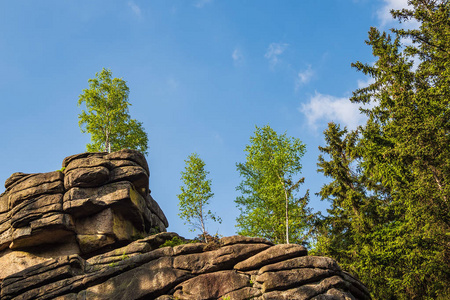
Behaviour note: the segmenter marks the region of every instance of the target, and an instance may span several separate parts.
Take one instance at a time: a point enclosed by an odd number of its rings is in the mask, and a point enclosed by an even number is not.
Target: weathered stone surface
[[[135,261],[136,264],[141,264],[163,256],[172,256],[174,251],[172,247],[159,248],[165,241],[170,240],[175,236],[179,237],[176,233],[170,232],[164,232],[141,239],[129,244],[128,245],[111,251],[91,258],[86,261],[91,265],[98,266],[113,263],[123,260],[124,257],[131,258],[137,254],[142,254],[139,259],[139,263]]]
[[[34,246],[49,243],[57,243],[63,241],[65,237],[73,235],[74,225],[70,215],[58,213],[48,213],[41,218],[30,222],[28,226],[19,228],[13,228],[12,235],[13,241],[10,245],[10,249],[15,249]]]
[[[256,276],[256,281],[262,284],[262,291],[264,292],[274,290],[284,290],[284,289],[320,280],[326,277],[332,276],[336,274],[334,271],[325,269],[304,268],[300,269],[297,269],[280,271],[276,272],[267,272],[260,275]]]
[[[213,251],[209,251],[197,254],[190,254],[177,256],[174,260],[174,267],[178,269],[188,270],[195,274],[210,272],[226,268],[231,269],[233,265],[251,256],[268,248],[269,246],[265,244],[252,244],[248,245],[244,244],[237,244],[235,245],[226,246]]]
[[[315,268],[328,269],[336,271],[341,271],[341,270],[336,261],[332,259],[327,257],[311,256],[301,256],[303,257],[298,257],[290,259],[276,263],[264,266],[259,270],[259,274],[272,271],[288,270],[300,268]]]
[[[227,270],[212,273],[204,274],[198,276],[188,280],[178,285],[175,289],[174,297],[177,299],[217,299],[222,296],[233,291],[240,289],[249,285],[249,276],[247,275],[240,274],[234,271]]]
[[[7,193],[5,192],[1,194],[0,195],[0,213],[3,213],[9,211],[9,198]]]
[[[284,299],[288,300],[293,299],[310,299],[323,293],[326,293],[329,289],[338,288],[344,288],[348,285],[341,277],[337,276],[331,276],[333,277],[328,277],[320,281],[291,289],[279,291],[273,291],[264,294],[267,299]]]
[[[102,158],[108,153],[106,152],[84,152],[86,153],[82,153],[69,156],[65,158],[64,159],[62,163],[62,167],[65,168],[69,167],[68,166],[72,161],[81,159],[86,158]]]
[[[64,194],[63,207],[64,211],[78,218],[98,212],[109,207],[113,206],[122,211],[125,216],[139,225],[137,226],[143,227],[143,217],[141,213],[146,209],[146,202],[128,181],[112,183],[96,188],[80,188],[76,187],[71,189]]]
[[[16,184],[11,188],[9,192],[14,193],[34,187],[41,185],[45,183],[49,183],[57,181],[63,181],[63,175],[62,173],[58,171],[53,171],[55,172],[30,174],[26,176],[26,180],[23,180]]]
[[[35,174],[15,173],[6,182],[7,190],[0,197],[0,299],[63,299],[67,300],[102,299],[231,299],[370,299],[370,295],[365,286],[346,272],[342,271],[334,260],[322,257],[307,256],[306,248],[298,245],[275,245],[263,239],[238,236],[228,237],[209,243],[191,243],[175,233],[165,232],[168,225],[166,217],[148,190],[148,166],[143,155],[133,150],[124,150],[114,153],[83,153],[66,158],[63,162],[65,171]],[[163,243],[176,237],[187,243],[174,247],[162,247]],[[161,233],[146,236],[157,231]]]
[[[224,294],[226,295],[223,295],[222,299],[239,300],[243,300],[252,299],[262,295],[262,293],[260,289],[252,287],[245,287],[240,289]]]
[[[79,247],[74,237],[67,237],[64,243],[43,245],[40,245],[36,247],[28,248],[24,251],[12,249],[6,249],[1,252],[0,257],[0,282],[5,277],[18,272],[22,271],[27,268],[38,264],[53,258],[75,254],[80,254]]]
[[[13,173],[5,182],[5,187],[6,189],[10,189],[13,185],[18,183],[28,176],[32,175],[30,174],[19,172],[15,172],[17,173]]]
[[[207,246],[207,244],[203,243],[187,243],[189,244],[184,244],[176,246],[173,249],[175,255],[190,254],[197,253],[201,253],[205,251]]]
[[[78,234],[77,236],[77,240],[80,247],[81,253],[89,253],[100,249],[106,246],[114,244],[116,241],[114,237],[103,234]]]
[[[187,271],[173,269],[171,265],[171,261],[165,258],[161,258],[153,261],[129,271],[121,274],[108,280],[101,284],[88,288],[85,294],[86,299],[138,299],[145,296],[148,299],[155,298],[169,290],[178,283],[190,277]]]
[[[235,244],[243,244],[262,243],[267,244],[272,246],[274,244],[262,238],[253,237],[249,237],[238,235],[233,235],[235,236],[224,237],[220,239],[220,243],[224,246]]]
[[[80,168],[104,167],[110,170],[113,166],[110,161],[101,157],[101,154],[97,154],[97,155],[79,158],[75,158],[70,160],[69,164],[65,167],[64,172],[65,175],[72,170]]]
[[[271,246],[266,243],[231,244],[212,251],[207,251],[208,247],[203,243],[181,245],[174,248],[170,247],[158,248],[163,242],[177,235],[173,233],[163,233],[133,242],[126,246],[91,258],[87,262],[76,256],[77,263],[73,266],[61,260],[46,261],[40,266],[35,266],[5,278],[2,290],[2,299],[79,299],[220,299],[246,299],[250,298],[261,299],[371,299],[364,289],[359,287],[360,283],[352,278],[345,279],[347,275],[329,258],[313,257],[309,260],[304,257],[298,257],[264,266],[252,275],[232,269],[236,262],[256,253],[269,253],[268,249],[275,248],[272,252],[293,248]]]
[[[3,232],[9,228],[11,224],[10,216],[10,212],[3,212],[5,213],[0,213],[0,233]]]
[[[156,230],[160,232],[165,232],[166,230],[166,228],[164,224],[159,217],[152,213],[150,213],[151,221],[152,226],[150,227],[158,229]]]
[[[293,257],[307,255],[307,251],[306,248],[300,245],[292,244],[279,244],[281,245],[276,245],[246,260],[239,263],[234,268],[241,271],[249,270],[253,270],[261,267],[261,266],[269,264]]]
[[[64,186],[66,190],[68,190],[73,187],[95,187],[100,186],[105,184],[109,181],[109,177],[110,173],[108,169],[102,166],[97,166],[93,167],[89,167],[72,169],[71,171],[65,172],[64,181]]]
[[[129,166],[138,166],[140,165],[134,162],[135,161],[127,160],[109,160],[110,166],[111,164],[111,169],[118,167]]]
[[[117,213],[112,209],[108,208],[95,215],[76,220],[75,225],[75,229],[82,253],[88,253],[104,247],[104,246],[113,244],[117,242],[122,242],[127,241],[129,242],[145,235],[144,231],[138,231],[130,221],[124,218],[121,214]]]
[[[32,221],[41,218],[45,214],[51,212],[62,212],[62,204],[63,194],[44,194],[32,199],[27,200],[14,207],[11,211],[11,223],[12,227],[17,228],[28,225]]]
[[[58,181],[43,183],[37,186],[30,187],[19,191],[14,193],[12,192],[9,193],[9,207],[12,208],[26,200],[36,197],[43,194],[49,194],[64,193],[64,188],[63,181]]]
[[[10,299],[27,291],[40,286],[42,282],[57,281],[83,273],[84,266],[84,262],[78,255],[73,255],[47,261],[10,276],[3,280],[1,293],[2,299]],[[29,293],[27,298],[30,299],[30,296],[36,296]]]
[[[117,167],[111,170],[109,180],[112,182],[123,181],[127,181],[131,182],[139,193],[144,197],[150,192],[148,187],[149,183],[149,178],[146,171],[142,167],[138,166],[123,166],[121,167]]]
[[[146,198],[147,202],[146,202],[148,207],[150,210],[152,212],[158,217],[166,228],[169,227],[169,223],[165,215],[158,204],[149,193]]]
[[[110,160],[129,160],[134,162],[141,166],[146,171],[148,176],[150,176],[149,168],[146,160],[143,154],[135,150],[126,149],[122,149],[122,150],[105,155],[104,158]]]
[[[0,232],[0,251],[10,246],[10,245],[12,241],[12,228],[9,226],[4,232]]]

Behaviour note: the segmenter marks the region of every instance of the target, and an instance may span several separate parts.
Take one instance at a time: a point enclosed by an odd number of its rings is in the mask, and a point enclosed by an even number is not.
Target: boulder
[[[319,257],[298,256],[302,246],[294,245],[272,245],[267,241],[248,238],[229,237],[223,240],[232,244],[225,245],[216,244],[217,249],[213,250],[207,244],[199,243],[160,248],[164,241],[179,235],[173,233],[163,233],[138,240],[118,249],[92,257],[86,260],[76,254],[42,262],[5,278],[2,284],[1,295],[2,299],[128,299],[172,299],[331,299],[371,299],[368,291],[360,282],[341,270],[335,261],[329,258]],[[254,263],[253,267],[249,267],[250,271],[240,271],[235,267],[241,262]],[[275,262],[259,267],[261,257],[271,257]],[[283,250],[290,252],[287,256],[276,254]],[[294,254],[298,255],[288,258]]]
[[[128,160],[136,163],[140,166],[146,171],[148,176],[150,176],[150,173],[147,161],[146,160],[144,155],[138,151],[129,149],[122,149],[122,150],[111,153],[104,156],[105,159],[112,160]]]
[[[60,171],[56,171],[54,172],[33,174],[26,177],[26,179],[15,185],[11,188],[8,193],[9,199],[9,208],[11,209],[28,199],[32,199],[44,194],[55,194],[64,192],[63,175]]]
[[[31,221],[42,218],[44,214],[52,212],[62,212],[62,204],[63,194],[46,194],[35,197],[36,198],[25,201],[14,207],[10,212],[11,216],[11,223],[12,227],[17,228],[23,227],[28,225]]]
[[[65,173],[64,180],[64,186],[67,191],[73,187],[94,187],[101,186],[105,184],[109,181],[109,177],[110,173],[108,169],[102,166],[98,166],[94,167],[90,167],[80,168],[73,169]]]
[[[87,216],[96,213],[109,207],[113,207],[118,211],[119,211],[128,219],[135,224],[138,229],[144,228],[144,221],[142,213],[147,209],[147,206],[144,199],[134,188],[131,183],[125,181],[108,184],[97,188],[86,188],[74,187],[65,193],[63,201],[63,208],[65,212],[70,214],[77,218]]]
[[[240,274],[233,270],[227,270],[211,273],[203,274],[185,281],[177,286],[173,295],[177,299],[218,299],[222,296],[234,291],[239,290],[249,285],[250,285],[250,279],[248,275]]]
[[[80,157],[75,157],[71,158],[67,164],[64,169],[64,174],[66,174],[71,171],[75,169],[83,168],[104,167],[110,170],[113,166],[109,160],[102,158],[104,157],[100,154],[97,154],[89,156],[83,157],[83,155]]]
[[[77,237],[80,247],[82,253],[89,253],[100,249],[105,246],[120,242],[130,242],[146,235],[144,231],[137,230],[132,223],[121,215],[110,208],[108,208],[97,214],[75,220],[75,230],[77,233]]]
[[[292,244],[280,244],[272,247],[235,265],[234,268],[240,271],[244,271],[258,269],[263,266],[269,264],[283,260],[293,257],[307,255],[307,251],[306,248],[300,245]]]
[[[63,173],[59,171],[53,171],[55,172],[30,174],[26,176],[19,182],[14,185],[9,191],[11,193],[16,193],[20,191],[24,190],[41,185],[46,183],[57,182],[63,181]]]
[[[127,181],[132,183],[137,191],[144,197],[149,193],[149,178],[147,173],[142,167],[138,166],[120,166],[122,167],[117,167],[111,170],[109,180],[112,182],[123,181]]]
[[[5,187],[7,190],[11,188],[13,185],[18,183],[31,174],[24,173],[20,172],[15,172],[17,173],[13,173],[5,182]]]
[[[12,242],[9,247],[13,249],[23,248],[35,246],[43,244],[54,243],[64,243],[66,237],[74,235],[74,226],[72,217],[69,215],[61,213],[46,213],[39,219],[31,221],[27,226],[18,228],[13,228],[12,233]]]
[[[26,248],[25,251],[14,249],[6,249],[1,252],[0,257],[0,282],[7,276],[20,272],[28,268],[52,259],[69,255],[78,254],[80,253],[78,244],[73,236],[66,238],[64,243],[41,245],[36,247]]]
[[[75,160],[86,158],[102,158],[108,153],[106,152],[84,152],[86,153],[82,153],[69,156],[63,159],[62,166],[63,169],[66,169],[71,162]]]

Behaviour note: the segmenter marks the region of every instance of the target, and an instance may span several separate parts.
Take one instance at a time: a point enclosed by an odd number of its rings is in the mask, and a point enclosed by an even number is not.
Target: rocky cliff
[[[238,236],[226,237],[211,243],[190,243],[174,233],[166,232],[168,222],[156,201],[152,198],[148,187],[149,169],[146,160],[140,153],[130,150],[124,150],[112,153],[84,153],[64,158],[62,171],[34,174],[15,173],[5,181],[6,190],[0,197],[0,291],[1,299],[185,299],[371,299],[365,286],[340,268],[334,260],[324,257],[308,256],[305,247],[298,245],[274,245],[263,239]],[[186,242],[173,247],[164,245],[175,239]]]

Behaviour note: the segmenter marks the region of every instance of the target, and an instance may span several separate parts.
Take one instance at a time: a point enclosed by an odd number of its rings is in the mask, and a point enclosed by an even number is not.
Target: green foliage
[[[179,245],[186,244],[186,241],[185,241],[181,239],[177,236],[174,236],[172,239],[168,240],[166,240],[163,244],[159,246],[159,248],[168,247],[174,247]]]
[[[121,257],[120,256],[121,261],[125,260],[130,258],[126,253],[125,249],[124,251]]]
[[[302,198],[297,196],[300,185],[304,182],[304,178],[293,178],[302,171],[300,161],[305,152],[305,146],[298,138],[290,138],[283,134],[279,135],[268,125],[261,128],[256,127],[255,136],[250,138],[250,144],[244,149],[247,154],[245,163],[237,163],[237,169],[244,179],[236,189],[243,194],[235,199],[240,211],[240,215],[237,220],[238,233],[243,235],[263,237],[275,243],[302,243],[307,240],[312,216],[307,206],[309,195],[308,190]]]
[[[124,80],[117,78],[111,78],[113,73],[109,70],[103,69],[100,73],[96,73],[96,78],[89,80],[89,88],[83,90],[83,92],[79,97],[78,105],[85,103],[87,112],[83,110],[79,117],[79,124],[83,133],[90,133],[92,143],[87,145],[88,152],[106,152],[117,151],[125,148],[137,150],[147,155],[147,148],[148,138],[143,128],[142,123],[130,118],[128,106],[132,105],[128,102],[129,89]]]
[[[206,221],[209,219],[221,223],[221,219],[209,210],[206,210],[206,206],[209,205],[209,199],[214,195],[211,191],[211,180],[207,179],[209,172],[205,170],[205,164],[201,158],[195,153],[193,153],[185,160],[186,164],[185,171],[181,172],[181,179],[184,185],[180,187],[182,193],[176,196],[179,198],[179,207],[180,211],[179,216],[192,226],[192,230],[194,231],[199,228],[206,242],[208,242],[207,238]]]
[[[348,132],[331,123],[325,133],[327,146],[319,149],[330,159],[319,157],[319,171],[333,179],[321,189],[320,196],[333,204],[327,216],[319,220],[315,253],[334,257],[346,268],[354,273],[367,285],[376,299],[446,299],[450,294],[450,238],[449,234],[450,160],[450,50],[450,3],[446,1],[433,1],[417,0],[411,1],[412,9],[392,12],[400,20],[413,19],[419,22],[421,28],[412,30],[392,29],[393,37],[372,27],[367,44],[371,46],[376,60],[375,64],[365,64],[358,62],[352,65],[362,72],[374,78],[374,83],[355,91],[351,100],[358,103],[373,103],[373,107],[364,110],[368,117],[368,122],[356,132]],[[404,46],[401,41],[407,37],[414,43]]]

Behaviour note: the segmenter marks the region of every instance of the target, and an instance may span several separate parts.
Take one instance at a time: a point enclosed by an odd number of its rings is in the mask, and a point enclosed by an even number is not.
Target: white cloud
[[[243,62],[244,58],[244,57],[241,50],[237,48],[235,48],[232,54],[232,58],[235,64],[238,64]]]
[[[312,71],[311,66],[308,66],[308,68],[306,70],[298,72],[297,77],[295,83],[295,90],[299,90],[298,89],[300,86],[309,82],[314,74],[313,69]]]
[[[373,77],[369,77],[365,80],[359,80],[358,78],[357,83],[358,89],[364,88],[369,86],[371,84],[375,83],[375,79]]]
[[[271,43],[269,46],[267,51],[265,55],[265,58],[267,58],[272,66],[274,66],[279,62],[279,58],[278,58],[286,49],[289,45],[290,44],[280,43]]]
[[[141,18],[142,14],[140,7],[132,1],[130,1],[129,0],[128,5],[136,16]]]
[[[384,26],[393,21],[393,20],[392,16],[390,12],[392,9],[396,10],[400,10],[404,8],[408,8],[408,0],[383,0],[384,2],[384,6],[377,11],[378,18],[379,18],[381,22],[381,26]],[[404,28],[418,28],[419,24],[415,21],[407,21],[409,22],[402,23]]]
[[[317,92],[310,98],[308,103],[303,104],[299,107],[299,111],[304,114],[310,127],[314,130],[316,130],[318,126],[322,126],[332,121],[345,126],[349,129],[355,129],[364,123],[366,119],[365,115],[359,113],[359,104],[351,103],[348,98],[340,98],[329,95],[324,95]]]
[[[211,1],[213,0],[196,0],[195,4],[193,5],[198,8],[202,8],[209,3],[213,2]]]

